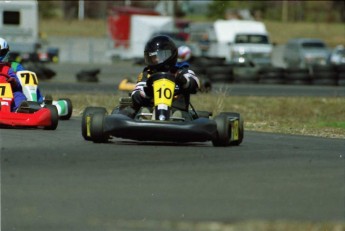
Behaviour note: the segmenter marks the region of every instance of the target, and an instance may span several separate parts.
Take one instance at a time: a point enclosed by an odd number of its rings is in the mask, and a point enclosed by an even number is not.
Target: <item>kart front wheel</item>
[[[220,114],[215,117],[214,120],[216,122],[217,126],[217,133],[218,133],[217,137],[213,140],[212,141],[213,145],[217,147],[224,146],[229,146],[230,144],[230,133],[228,116]]]
[[[236,134],[235,136],[239,139],[235,139],[230,142],[230,145],[239,145],[242,143],[244,136],[244,124],[243,117],[239,114],[241,113],[231,112],[223,112],[219,114],[223,115],[222,114],[227,116],[233,120],[238,120],[237,124],[236,126],[233,122],[233,126],[230,128],[235,130],[230,132],[232,132],[232,134]]]
[[[45,130],[55,130],[57,128],[59,119],[58,111],[56,107],[57,106],[51,105],[45,105],[44,108],[46,108],[50,111],[51,117],[51,125],[44,127]]]
[[[72,101],[68,98],[61,98],[60,100],[59,98],[59,102],[61,99],[61,101],[65,101],[66,104],[67,114],[59,117],[61,118],[59,119],[64,120],[69,120],[72,115],[73,110]]]
[[[91,137],[92,141],[96,143],[103,143],[108,141],[109,137],[109,136],[104,133],[104,123],[105,113],[101,112],[95,112],[91,117],[91,127],[90,125]]]
[[[82,116],[82,120],[81,125],[82,135],[84,139],[90,141],[91,139],[91,133],[90,129],[91,125],[91,117],[94,113],[99,112],[106,114],[107,114],[107,112],[105,108],[101,107],[87,107],[84,111]]]

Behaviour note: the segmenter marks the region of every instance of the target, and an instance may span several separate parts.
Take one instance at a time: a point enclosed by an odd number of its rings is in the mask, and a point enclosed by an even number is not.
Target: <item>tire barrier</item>
[[[44,65],[46,64],[35,62],[31,62],[26,64],[26,69],[27,69],[31,71],[35,72],[39,80],[49,80],[53,78],[56,74],[56,72],[50,68],[46,66]]]
[[[285,84],[285,78],[283,78],[281,77],[285,75],[284,70],[285,69],[278,67],[263,67],[258,70],[258,82],[262,84]]]
[[[259,81],[258,69],[254,67],[248,66],[235,66],[234,68],[233,66],[234,71],[234,75],[233,78],[235,83],[258,83]]]
[[[334,66],[330,65],[325,65],[327,66],[313,66],[310,68],[311,84],[316,85],[337,85],[338,81],[338,75]]]
[[[98,76],[99,72],[100,74],[100,69],[98,68],[94,68],[96,69],[92,69],[84,70],[86,69],[81,70],[76,74],[76,78],[78,82],[97,82],[99,81]]]
[[[218,81],[233,82],[234,80],[234,78],[233,67],[229,66],[221,65],[223,66],[211,66],[206,69],[206,77],[211,81]]]
[[[311,83],[311,81],[310,70],[306,68],[296,68],[291,67],[284,69],[284,75],[281,77],[284,78],[285,84],[300,85],[310,85]]]
[[[342,65],[336,65],[335,68],[336,71],[338,76],[337,83],[338,86],[345,86],[345,64],[340,64]]]
[[[318,85],[341,86],[345,86],[345,64],[333,65],[315,65],[308,68],[289,67],[287,68],[271,66],[260,67],[248,65],[242,65],[226,64],[221,60],[204,59],[193,63],[193,68],[197,75],[206,76],[211,82],[220,81],[236,83],[246,83],[269,84],[278,84],[301,85]]]

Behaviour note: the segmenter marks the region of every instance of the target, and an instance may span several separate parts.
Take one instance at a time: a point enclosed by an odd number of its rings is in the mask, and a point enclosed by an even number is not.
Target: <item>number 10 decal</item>
[[[173,94],[172,93],[171,89],[167,88],[160,88],[156,91],[159,93],[159,98],[162,98],[162,91],[163,93],[164,98],[169,99],[171,99]]]
[[[157,80],[153,83],[154,91],[154,101],[155,105],[164,104],[170,106],[171,106],[175,88],[175,83],[170,80],[166,79],[159,79],[161,80]]]

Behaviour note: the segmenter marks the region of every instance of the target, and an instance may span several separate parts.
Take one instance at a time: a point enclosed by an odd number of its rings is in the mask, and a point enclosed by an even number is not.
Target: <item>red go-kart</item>
[[[7,74],[0,73],[0,103],[1,101],[0,110],[0,127],[32,127],[43,128],[47,130],[55,130],[58,124],[59,118],[58,112],[56,107],[52,105],[46,105],[43,109],[37,102],[33,102],[27,101],[25,104],[20,106],[20,110],[16,112],[11,112],[11,106],[13,102],[14,98],[12,90],[11,84],[7,82],[7,79],[10,78]]]

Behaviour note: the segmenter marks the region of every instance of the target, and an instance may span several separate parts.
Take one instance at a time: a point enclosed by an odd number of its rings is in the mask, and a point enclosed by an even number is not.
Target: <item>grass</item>
[[[319,38],[325,41],[328,46],[333,47],[337,45],[341,44],[345,45],[345,29],[344,24],[340,23],[309,23],[305,22],[295,23],[289,22],[291,23],[285,23],[270,21],[265,21],[265,26],[266,24],[267,29],[270,33],[272,41],[278,44],[285,44],[288,39],[296,37],[306,37]]]
[[[192,96],[192,102],[194,107],[198,110],[203,110],[212,111],[214,116],[222,111],[227,111],[238,112],[243,116],[245,123],[245,130],[281,133],[284,134],[291,134],[308,135],[332,138],[345,138],[345,122],[344,118],[345,112],[345,97],[276,97],[232,96],[226,96],[221,93],[206,94],[201,93]],[[121,95],[117,94],[108,95],[102,94],[91,95],[87,94],[82,96],[77,94],[65,94],[61,96],[57,95],[53,97],[67,97],[72,100],[74,109],[73,116],[81,116],[81,115],[86,106],[101,106],[107,108],[109,114],[117,104]]]

